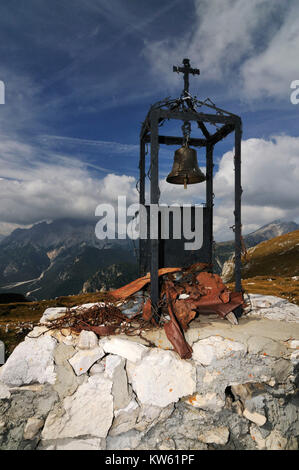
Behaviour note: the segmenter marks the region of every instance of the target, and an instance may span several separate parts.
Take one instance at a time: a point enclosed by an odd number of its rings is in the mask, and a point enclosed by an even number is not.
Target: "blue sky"
[[[193,66],[200,68],[201,76],[191,79],[190,91],[200,99],[211,98],[218,106],[242,116],[244,130],[242,146],[244,199],[243,212],[244,231],[248,232],[276,218],[299,219],[297,210],[299,179],[298,166],[299,150],[298,119],[299,107],[290,103],[290,82],[299,78],[298,52],[299,48],[299,3],[295,0],[169,0],[161,1],[131,0],[0,0],[0,31],[1,57],[0,78],[6,86],[6,103],[0,106],[0,233],[8,233],[17,226],[27,226],[40,220],[67,217],[93,218],[96,204],[103,202],[115,202],[118,194],[127,196],[130,202],[136,200],[136,184],[138,160],[138,141],[140,126],[151,104],[167,96],[178,97],[182,91],[182,78],[172,72],[172,66],[179,64],[184,57],[189,57]],[[216,146],[215,191],[217,198],[215,216],[216,238],[223,239],[231,236],[228,228],[232,223],[232,161],[233,139],[229,138]],[[192,186],[186,192],[163,181],[171,167],[173,149],[160,148],[160,168],[162,199],[168,202],[203,202],[204,185]],[[171,123],[162,131],[180,135],[180,128]],[[205,165],[199,150],[200,167]],[[200,135],[199,131],[193,130],[193,135]]]

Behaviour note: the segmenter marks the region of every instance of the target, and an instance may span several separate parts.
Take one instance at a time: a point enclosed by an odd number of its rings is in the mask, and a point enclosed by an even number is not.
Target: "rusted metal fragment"
[[[145,286],[150,283],[150,273],[148,273],[142,277],[137,279],[130,283],[116,290],[109,292],[110,295],[116,299],[125,299],[142,289]],[[158,272],[158,276],[161,276],[170,273],[181,271],[181,268],[161,268]]]
[[[172,300],[175,294],[176,295],[174,287],[170,283],[168,289],[166,285],[166,294],[168,310],[171,320],[163,326],[167,337],[173,346],[175,351],[179,354],[182,359],[188,359],[192,357],[192,349],[190,345],[185,341],[184,335],[176,317],[173,308]]]
[[[173,305],[173,307],[176,317],[184,331],[186,331],[191,320],[193,320],[196,314],[196,309],[197,307],[194,302],[191,302],[187,300],[176,300]]]
[[[208,304],[207,298],[205,302],[199,303],[198,308],[199,313],[209,314],[213,313],[218,314],[223,318],[229,313],[233,311],[238,307],[242,305],[244,301],[242,293],[235,292],[231,292],[230,297],[231,295],[230,302],[226,303],[222,303],[221,300],[218,303],[216,302]]]

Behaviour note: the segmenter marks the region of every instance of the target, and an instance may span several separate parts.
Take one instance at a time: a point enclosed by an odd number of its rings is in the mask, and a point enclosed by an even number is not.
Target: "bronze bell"
[[[205,176],[200,169],[198,165],[196,149],[191,148],[186,144],[175,151],[173,167],[166,179],[167,183],[184,185],[185,190],[187,188],[187,184],[194,184],[202,182],[206,180]]]

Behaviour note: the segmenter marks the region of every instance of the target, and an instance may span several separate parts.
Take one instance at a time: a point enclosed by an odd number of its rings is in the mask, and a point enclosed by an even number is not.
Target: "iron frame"
[[[186,109],[183,105],[178,111],[178,106],[168,101],[160,102],[151,107],[140,133],[140,161],[139,166],[140,174],[139,203],[145,205],[145,158],[146,154],[145,149],[146,144],[150,144],[150,169],[151,173],[150,186],[150,204],[159,204],[159,144],[170,145],[183,145],[183,137],[178,137],[159,135],[159,126],[166,120],[195,121],[203,134],[203,138],[190,138],[190,146],[206,147],[206,206],[211,209],[211,222],[210,231],[211,241],[213,241],[213,171],[214,165],[213,156],[214,146],[234,131],[235,143],[234,168],[235,172],[234,185],[234,197],[235,201],[234,214],[235,256],[235,291],[242,292],[241,275],[241,198],[242,193],[241,180],[241,152],[242,122],[240,117],[219,108],[209,101],[201,102],[195,99],[191,102],[192,98],[189,94],[190,100]],[[158,277],[159,259],[159,240],[151,240],[151,303],[155,312],[159,299],[159,281]],[[207,113],[199,112],[193,107],[194,102],[198,106],[204,106],[212,109],[214,113]],[[206,127],[206,123],[222,126],[214,134],[210,134]],[[212,242],[209,256],[212,264]]]

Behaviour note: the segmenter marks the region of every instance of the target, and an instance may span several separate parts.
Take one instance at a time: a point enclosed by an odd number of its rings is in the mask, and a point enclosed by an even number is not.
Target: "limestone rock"
[[[97,347],[98,345],[98,339],[96,335],[93,331],[82,330],[80,333],[78,342],[77,347],[80,349],[84,350],[93,349]]]
[[[258,425],[258,426],[262,426],[266,423],[267,419],[264,415],[255,411],[252,412],[245,408],[243,414],[243,416],[252,422]]]
[[[120,409],[115,412],[113,423],[109,433],[110,436],[115,436],[128,431],[134,428],[139,412],[139,408],[138,404],[134,398],[127,406],[126,408]]]
[[[0,400],[7,399],[9,399],[11,395],[10,390],[9,392],[9,387],[5,384],[4,383],[0,383]]]
[[[247,351],[247,347],[243,344],[239,342],[229,340],[219,336],[210,336],[210,337],[197,341],[193,346],[193,353],[192,357],[194,361],[198,362],[203,365],[210,365],[214,361],[233,355],[235,352],[239,352],[244,355]]]
[[[43,315],[40,320],[40,324],[46,324],[44,325],[50,324],[50,322],[59,318],[65,315],[67,311],[67,307],[55,307],[51,308],[47,308],[44,312]]]
[[[41,384],[48,382],[52,384],[55,383],[55,379],[53,353],[56,346],[56,340],[48,336],[42,337],[35,339],[27,339],[18,345],[1,369],[0,380],[6,384],[19,386],[25,384],[35,383],[37,382]]]
[[[189,397],[186,397],[184,400],[187,404],[192,406],[196,408],[199,408],[207,410],[212,410],[216,412],[221,410],[224,406],[225,405],[225,401],[218,395],[214,392],[209,392],[205,394],[201,394],[197,393],[196,394]]]
[[[27,421],[27,422],[24,429],[24,434],[23,436],[25,440],[31,440],[35,438],[42,427],[44,423],[44,420],[36,417],[30,417]]]
[[[72,357],[76,352],[74,348],[71,346],[67,345],[63,343],[60,343],[55,349],[54,354],[54,358],[55,364],[60,365],[64,365],[66,361]]]
[[[42,441],[39,445],[38,450],[88,450],[86,451],[93,450],[105,450],[106,446],[105,443],[105,439],[97,438],[90,438],[82,439],[79,438],[75,439],[61,439],[55,440],[55,444],[53,441]]]
[[[266,440],[266,446],[267,450],[285,450],[287,447],[288,442],[286,438],[282,436],[280,432],[277,430],[273,430],[269,436]]]
[[[251,316],[262,317],[274,320],[289,322],[299,322],[299,306],[291,303],[284,299],[275,296],[255,294],[251,294],[249,295],[252,308],[248,315]]]
[[[174,409],[174,406],[171,402],[167,407],[161,408],[156,406],[148,405],[141,405],[138,416],[137,421],[134,427],[136,430],[141,431],[149,430],[152,427],[158,423],[168,418],[172,413]]]
[[[109,355],[106,359],[106,365],[105,372],[106,376],[110,378],[113,383],[112,390],[112,394],[114,398],[114,409],[116,410],[125,408],[130,402],[130,397],[128,389],[128,385],[127,376],[125,369],[125,359],[115,355]]]
[[[103,363],[99,361],[100,362],[95,363],[91,368],[89,372],[90,377],[91,376],[99,374],[103,374],[105,370],[105,367]]]
[[[136,363],[140,361],[148,352],[149,348],[141,344],[116,337],[115,336],[110,339],[106,338],[100,340],[100,344],[103,348],[105,352],[117,355],[123,357],[131,362]]]
[[[52,411],[48,416],[42,434],[42,439],[47,440],[61,438],[73,438],[87,436],[91,437],[105,438],[112,423],[113,417],[113,397],[111,393],[112,385],[111,380],[101,375],[97,375],[89,378],[87,382],[79,386],[76,392],[71,396],[65,398],[63,402],[63,408],[61,412],[57,411]]]
[[[79,350],[69,361],[75,372],[77,376],[79,376],[87,372],[92,365],[98,360],[102,358],[105,354],[101,346],[97,346],[96,348],[87,350]]]
[[[129,361],[127,363],[127,369],[129,380],[141,403],[161,407],[167,406],[168,404],[176,402],[182,397],[194,393],[196,388],[196,368],[189,362],[181,360],[176,353],[153,348],[143,359],[140,363],[136,364]]]
[[[248,346],[248,352],[252,354],[259,354],[268,355],[274,357],[280,357],[287,353],[287,350],[285,346],[269,338],[258,336],[250,337],[247,342]]]
[[[229,430],[227,427],[223,426],[224,427],[215,427],[208,430],[203,434],[200,434],[198,437],[199,440],[207,444],[213,444],[224,445],[228,442],[229,436]]]

